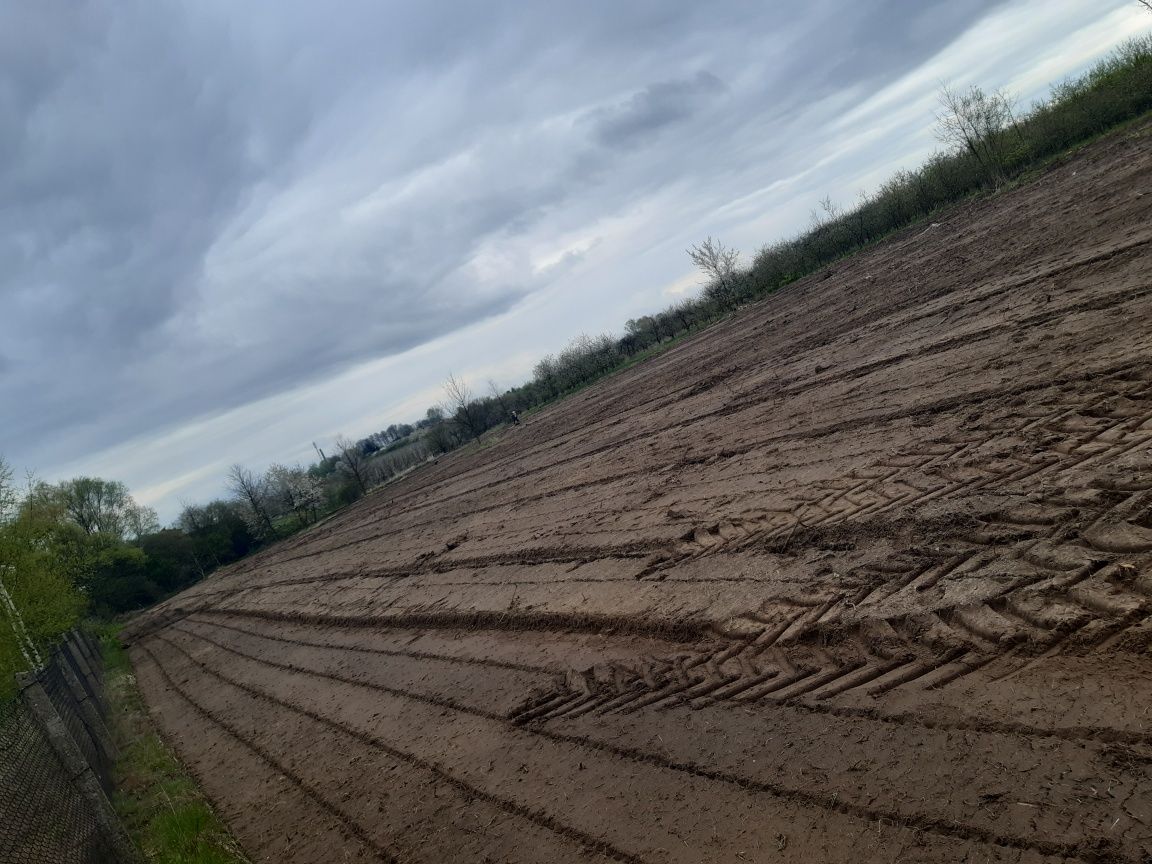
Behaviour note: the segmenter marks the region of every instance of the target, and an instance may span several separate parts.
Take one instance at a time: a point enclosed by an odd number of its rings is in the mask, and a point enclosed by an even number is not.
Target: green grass
[[[248,864],[248,860],[209,805],[195,782],[155,730],[139,692],[131,666],[112,626],[100,633],[106,670],[106,690],[110,707],[110,726],[121,755],[116,767],[113,803],[127,830],[147,862],[158,864]]]

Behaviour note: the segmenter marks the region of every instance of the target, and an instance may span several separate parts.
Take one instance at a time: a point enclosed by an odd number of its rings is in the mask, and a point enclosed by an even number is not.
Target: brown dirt
[[[1017,190],[963,207],[804,281],[648,362],[544,411],[482,449],[439,460],[299,536],[224,571],[141,617],[129,631],[141,686],[157,718],[256,861],[744,862],[1147,861],[1152,854],[1152,138],[1148,124],[1104,140]]]

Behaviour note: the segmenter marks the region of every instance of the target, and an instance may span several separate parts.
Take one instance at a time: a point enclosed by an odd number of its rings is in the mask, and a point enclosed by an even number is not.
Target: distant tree
[[[826,195],[819,203],[818,209],[813,209],[810,214],[811,230],[818,231],[826,226],[835,222],[842,218],[844,211],[832,199],[830,195]]]
[[[688,249],[688,255],[695,265],[701,270],[708,280],[705,290],[705,295],[723,306],[735,305],[738,275],[739,250],[729,247],[709,236],[704,242]]]
[[[123,483],[91,477],[81,477],[55,484],[38,483],[32,494],[36,497],[53,500],[61,506],[68,519],[88,534],[104,533],[121,540],[138,538],[159,527],[155,511],[136,503]]]
[[[542,358],[535,366],[533,370],[533,379],[545,393],[548,399],[559,393],[559,384],[556,373],[556,361],[553,355],[549,354]]]
[[[636,319],[630,319],[625,323],[626,334],[632,337],[637,344],[644,347],[653,344],[659,344],[663,339],[664,333],[659,320],[653,316],[646,315]]]
[[[464,380],[450,374],[443,387],[447,412],[462,430],[474,439],[478,439],[485,429],[479,409],[474,403],[471,391]]]
[[[866,221],[866,212],[870,202],[870,198],[866,190],[862,189],[858,192],[857,205],[847,216],[847,221],[854,240],[856,244],[862,245],[869,240],[869,233]],[[918,192],[923,189],[923,182],[919,172],[915,177],[919,187]],[[922,212],[928,212],[930,205],[926,201],[922,206]]]
[[[177,520],[177,526],[193,540],[196,567],[202,576],[210,570],[238,559],[248,553],[257,541],[244,516],[244,510],[235,501],[215,500],[203,505],[185,504]]]
[[[290,512],[295,515],[301,527],[316,520],[318,511],[323,502],[322,482],[299,466],[291,468],[281,465],[275,464],[270,466],[265,476],[270,495],[284,512]]]
[[[411,435],[414,430],[413,424],[401,423],[397,424],[393,423],[375,436],[382,447],[399,442]]]
[[[669,312],[678,320],[685,331],[690,330],[695,310],[695,305],[691,299],[685,299],[675,304],[669,308]]]
[[[265,480],[237,463],[229,468],[227,485],[235,500],[241,505],[244,518],[253,534],[261,539],[269,539],[274,536],[275,531],[268,508],[268,492]]]
[[[977,162],[985,176],[992,182],[999,182],[1003,179],[1006,145],[1003,133],[1013,121],[1013,100],[1007,92],[1002,90],[986,93],[975,85],[964,91],[955,89],[945,83],[941,87],[939,98],[941,109],[936,115],[937,121],[936,135],[940,141],[956,149],[968,152]]]
[[[173,593],[203,578],[206,574],[204,563],[198,554],[196,539],[178,527],[152,532],[140,539],[139,546],[145,556],[145,571],[147,579],[163,594]]]
[[[115,542],[111,535],[99,535],[88,551],[85,576],[80,584],[95,612],[103,616],[119,613],[153,603],[162,596],[162,591],[150,578],[146,553],[140,548]]]
[[[190,502],[182,498],[179,501],[181,508],[180,512],[175,521],[177,527],[189,534],[193,533],[201,529],[205,522],[204,507]]]
[[[452,424],[442,421],[427,428],[425,439],[432,455],[438,455],[450,451],[459,444],[459,439],[454,435]]]
[[[342,435],[337,438],[335,444],[338,455],[338,469],[350,480],[361,495],[365,493],[369,487],[370,475],[367,459],[359,443],[352,440]]]
[[[339,458],[335,455],[326,456],[322,461],[315,463],[308,468],[308,473],[320,479],[329,478],[338,471]]]
[[[506,401],[504,393],[502,393],[493,379],[489,379],[488,382],[491,398],[496,402],[499,407],[501,416],[504,421],[510,421],[512,418],[512,410]]]
[[[680,323],[673,307],[669,307],[652,316],[663,332],[667,334],[670,338],[675,335],[680,328]]]

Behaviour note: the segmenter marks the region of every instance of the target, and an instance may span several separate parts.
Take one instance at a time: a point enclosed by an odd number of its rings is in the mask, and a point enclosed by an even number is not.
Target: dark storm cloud
[[[691,116],[698,109],[725,92],[726,88],[716,76],[705,70],[689,78],[652,84],[629,98],[622,104],[598,110],[590,118],[594,128],[593,136],[604,146],[615,148],[635,146],[644,138]]]
[[[244,3],[221,0],[41,0],[0,6],[0,401],[4,406],[0,445],[11,459],[40,467],[323,378],[358,362],[401,352],[503,312],[548,283],[532,241],[544,223],[560,236],[688,175],[699,181],[769,152],[771,131],[789,115],[844,87],[877,87],[931,55],[997,2],[763,3],[500,3]]]

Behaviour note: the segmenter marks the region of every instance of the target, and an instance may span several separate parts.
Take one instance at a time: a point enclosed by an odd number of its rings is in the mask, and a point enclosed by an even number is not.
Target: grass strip
[[[216,814],[193,778],[160,736],[152,722],[138,688],[132,667],[117,635],[117,626],[101,629],[100,638],[106,671],[106,691],[109,708],[109,725],[120,754],[115,770],[113,804],[127,831],[147,862],[158,864],[251,864]]]

